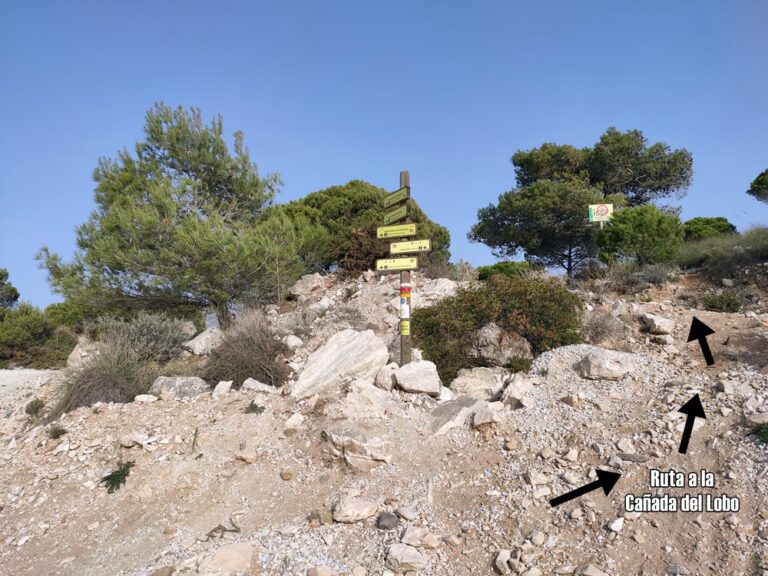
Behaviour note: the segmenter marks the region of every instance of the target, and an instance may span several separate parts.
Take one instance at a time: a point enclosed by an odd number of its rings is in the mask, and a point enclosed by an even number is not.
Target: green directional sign
[[[424,240],[419,240],[390,243],[390,254],[403,254],[412,253],[427,252],[431,250],[431,242],[429,238]]]
[[[398,238],[415,236],[417,232],[416,225],[414,222],[409,224],[404,224],[391,226],[379,227],[377,229],[377,238],[383,239],[390,238]]]
[[[384,197],[383,204],[385,208],[392,206],[402,201],[407,200],[410,196],[410,187],[403,187],[398,190],[391,193]]]
[[[385,214],[383,218],[383,223],[386,225],[405,219],[407,216],[407,206],[403,205]]]

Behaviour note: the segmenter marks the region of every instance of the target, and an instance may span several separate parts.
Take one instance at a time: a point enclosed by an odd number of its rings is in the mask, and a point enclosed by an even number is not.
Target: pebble
[[[385,530],[392,530],[398,527],[399,521],[398,516],[391,512],[386,511],[381,513],[377,519],[376,525],[378,529]]]

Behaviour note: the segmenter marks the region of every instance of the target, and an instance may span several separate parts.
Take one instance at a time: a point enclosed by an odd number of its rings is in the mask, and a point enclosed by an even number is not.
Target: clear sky
[[[413,195],[432,218],[450,228],[453,255],[480,265],[494,261],[488,249],[465,239],[478,211],[515,185],[511,154],[549,142],[592,145],[606,128],[641,129],[649,139],[692,151],[695,177],[683,204],[683,217],[726,216],[741,229],[768,222],[768,206],[744,194],[752,179],[768,166],[768,3],[764,0],[541,1],[321,1],[78,1],[0,0],[0,262],[25,299],[41,306],[56,300],[32,257],[44,245],[70,259],[74,249],[74,228],[93,210],[92,172],[99,156],[110,156],[141,139],[144,115],[154,102],[199,107],[206,118],[221,113],[228,133],[241,129],[261,172],[279,172],[285,182],[277,201],[283,202],[356,178],[395,190],[400,169],[410,169]]]

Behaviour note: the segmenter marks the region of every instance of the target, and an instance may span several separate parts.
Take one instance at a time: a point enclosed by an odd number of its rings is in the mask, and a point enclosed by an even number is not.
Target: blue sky
[[[32,257],[44,245],[70,259],[74,249],[74,228],[93,210],[92,172],[100,155],[110,157],[141,139],[144,114],[156,102],[199,107],[206,118],[222,113],[228,134],[240,128],[261,172],[279,172],[285,181],[278,202],[357,178],[395,190],[401,168],[411,171],[412,194],[432,217],[451,231],[453,256],[481,264],[494,261],[488,249],[465,239],[478,210],[515,185],[511,154],[548,142],[592,145],[606,128],[641,129],[648,139],[691,150],[694,160],[694,181],[682,203],[684,217],[723,215],[742,229],[768,221],[768,208],[744,194],[750,182],[768,163],[768,1],[725,2],[704,0],[602,1],[359,1],[205,2],[201,1],[53,2],[0,0],[0,261],[25,299],[41,306],[56,300]]]

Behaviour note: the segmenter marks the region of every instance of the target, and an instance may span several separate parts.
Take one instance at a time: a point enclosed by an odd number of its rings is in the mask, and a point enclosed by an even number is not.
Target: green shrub
[[[232,328],[226,332],[221,344],[212,352],[204,369],[204,378],[212,384],[224,380],[232,380],[237,388],[248,378],[253,378],[273,386],[282,386],[290,374],[289,368],[278,356],[287,354],[289,350],[287,346],[276,338],[268,322],[260,312],[248,311],[236,320]]]
[[[146,393],[157,375],[157,368],[148,362],[132,346],[125,334],[114,333],[107,339],[100,342],[98,354],[94,355],[84,366],[67,374],[64,380],[61,395],[52,414],[52,418],[81,406],[89,406],[97,402],[130,402],[139,394]]]
[[[251,401],[249,405],[244,409],[244,413],[249,414],[253,413],[254,414],[261,414],[265,409],[265,407],[260,405],[253,401]]]
[[[54,440],[59,438],[67,433],[67,430],[58,424],[53,424],[48,430],[48,437]]]
[[[518,277],[530,271],[531,267],[529,263],[525,261],[503,261],[491,265],[481,266],[477,268],[477,278],[482,281],[488,280],[492,275],[501,275],[509,277]]]
[[[678,215],[660,209],[651,204],[617,210],[598,237],[597,242],[601,250],[601,258],[607,262],[631,258],[635,259],[641,265],[671,261],[678,252],[682,243],[682,229]]]
[[[684,240],[687,242],[700,240],[725,235],[736,234],[736,227],[723,217],[697,217],[686,221],[683,225]]]
[[[0,346],[16,351],[27,351],[31,346],[44,343],[54,332],[55,326],[39,309],[27,303],[22,303],[15,308],[7,311],[0,325]]]
[[[759,425],[752,430],[752,434],[755,434],[758,440],[764,444],[768,444],[768,423],[764,423]]]
[[[696,242],[685,243],[675,260],[681,268],[687,269],[703,267],[704,274],[715,280],[732,277],[734,272],[742,268],[768,260],[768,227],[760,226],[751,229],[741,234],[726,235],[706,239]]]
[[[120,488],[126,481],[131,469],[135,465],[134,461],[126,461],[128,462],[119,461],[114,470],[103,477],[101,481],[107,487],[108,493],[112,493]]]
[[[738,293],[732,290],[725,290],[720,293],[715,293],[705,294],[702,298],[702,307],[706,310],[720,312],[738,312],[741,308],[741,299]]]
[[[494,322],[506,331],[516,333],[527,339],[537,354],[550,348],[577,342],[581,315],[579,298],[554,279],[530,277],[511,278],[503,275],[494,275],[476,289],[462,289],[454,296],[443,300],[431,307],[416,310],[413,316],[414,344],[423,350],[426,358],[436,363],[443,382],[450,382],[461,368],[482,365],[482,361],[469,355],[477,331],[487,323]]]
[[[94,309],[80,305],[72,301],[65,301],[51,304],[44,309],[44,315],[48,319],[55,325],[60,326],[65,326],[77,332],[81,332],[87,322],[96,318],[97,314]]]
[[[184,322],[170,317],[162,313],[150,313],[142,311],[129,321],[107,317],[101,317],[94,328],[99,340],[120,340],[125,342],[138,356],[142,360],[158,362],[166,362],[182,351],[182,345],[190,339],[184,329]]]

